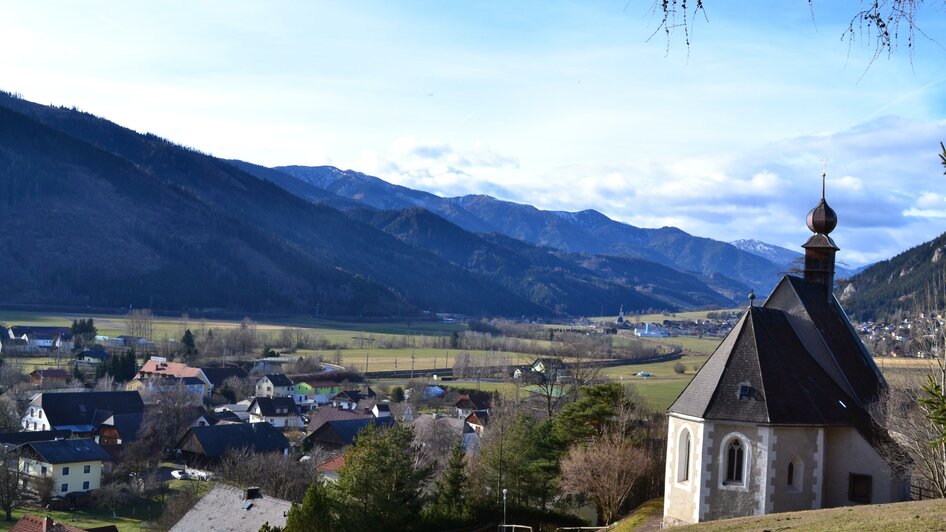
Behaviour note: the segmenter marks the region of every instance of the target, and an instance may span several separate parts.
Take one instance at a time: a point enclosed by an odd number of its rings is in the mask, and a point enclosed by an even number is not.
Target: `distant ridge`
[[[149,134],[141,134],[98,117],[71,109],[40,105],[0,93],[0,268],[5,274],[0,304],[124,309],[146,307],[168,312],[293,313],[357,316],[417,315],[425,311],[504,316],[596,315],[605,310],[674,310],[731,306],[729,293],[743,291],[738,281],[683,271],[639,257],[611,257],[544,247],[499,234],[495,225],[458,202],[393,185],[369,176],[327,168],[305,170],[310,179],[300,180],[283,171],[236,161],[224,161]],[[541,217],[571,218],[540,211]],[[595,218],[588,210],[577,218]],[[386,209],[366,205],[366,198]]]
[[[529,205],[500,200],[484,194],[447,198],[389,183],[379,178],[359,172],[327,166],[283,166],[270,169],[281,171],[311,185],[323,187],[344,199],[357,202],[364,206],[385,210],[421,207],[435,213],[468,231],[479,233],[497,233],[537,245],[569,252],[642,258],[702,276],[722,275],[764,294],[773,288],[785,266],[753,253],[742,250],[731,244],[694,236],[674,227],[652,229],[640,228],[610,219],[602,213],[590,209],[577,212],[544,211]],[[348,207],[328,199],[328,203],[343,209]]]

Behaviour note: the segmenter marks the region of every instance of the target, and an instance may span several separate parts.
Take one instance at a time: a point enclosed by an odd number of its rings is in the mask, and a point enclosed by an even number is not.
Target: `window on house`
[[[47,474],[47,467],[45,466],[41,466],[41,475],[44,476]]]
[[[68,485],[67,483],[63,483],[61,486],[61,492],[64,493],[68,492]]]
[[[70,469],[69,467],[64,467],[63,466],[61,475],[65,476],[69,475]]]
[[[849,476],[849,492],[848,497],[851,502],[867,503],[871,503],[871,494],[872,476],[852,473]]]
[[[730,442],[727,449],[726,470],[726,474],[725,483],[743,483],[744,475],[743,467],[744,469],[745,447],[740,439],[736,438]]]
[[[751,391],[752,389],[750,385],[746,384],[741,384],[739,390],[739,400],[745,400],[750,399],[751,395]]]
[[[83,473],[88,474],[91,472],[91,465],[85,465],[83,471]]]
[[[83,490],[89,490],[90,486],[90,482],[88,481],[84,481],[83,484]]]
[[[677,481],[680,482],[685,482],[689,480],[690,459],[691,447],[691,438],[690,433],[686,428],[681,432],[678,444]]]

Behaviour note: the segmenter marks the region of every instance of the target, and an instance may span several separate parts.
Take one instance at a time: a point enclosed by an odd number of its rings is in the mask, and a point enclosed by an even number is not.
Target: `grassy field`
[[[140,531],[142,522],[157,518],[162,510],[161,503],[154,501],[150,502],[144,501],[134,505],[117,509],[114,518],[111,512],[105,509],[83,509],[75,512],[46,510],[41,508],[15,508],[13,512],[13,521],[7,521],[0,519],[0,531],[9,530],[24,514],[31,514],[39,516],[51,516],[56,522],[72,525],[83,529],[110,525],[114,525],[122,532]]]
[[[615,525],[611,532],[633,532],[646,529],[651,530],[657,529],[662,518],[663,508],[663,498],[656,498],[642,504]]]
[[[631,323],[637,323],[652,322],[661,323],[665,320],[678,321],[694,320],[699,319],[705,320],[710,312],[719,313],[725,313],[732,312],[741,313],[746,309],[742,308],[736,309],[727,309],[703,311],[680,312],[669,314],[660,313],[654,314],[639,315],[631,314],[625,316],[625,320]],[[599,322],[615,322],[619,316],[608,316],[591,318],[592,321]]]
[[[304,317],[288,317],[277,320],[262,320],[255,323],[259,332],[273,332],[288,328],[300,328],[315,336],[323,336],[333,343],[357,343],[356,337],[371,335],[377,339],[388,337],[411,336],[422,337],[445,336],[464,329],[463,325],[427,320],[369,320],[354,322],[345,322]],[[126,334],[126,318],[122,315],[110,315],[59,313],[47,313],[0,310],[0,323],[8,326],[17,325],[50,326],[69,326],[74,320],[93,317],[100,335],[111,336]],[[195,318],[184,319],[180,317],[154,317],[153,324],[155,339],[180,338],[185,328],[197,329],[202,328],[222,330],[240,327],[240,320],[203,320]]]
[[[899,532],[941,530],[946,529],[946,500],[941,499],[878,505],[868,505],[820,510],[784,513],[703,523],[673,529],[681,532],[785,530],[820,531],[847,531],[858,532],[895,530]]]
[[[397,349],[348,349],[341,351],[343,366],[353,366],[360,371],[365,371],[366,354],[368,359],[368,371],[401,370],[407,370],[411,369],[413,355],[414,369],[452,368],[457,354],[463,351],[467,352],[474,361],[490,356],[495,364],[508,364],[512,365],[529,364],[535,359],[535,355],[509,352],[448,349],[416,348],[401,348]],[[322,351],[322,355],[324,360],[331,360],[333,352]],[[299,354],[318,354],[312,351],[300,351]]]
[[[687,385],[696,373],[696,368],[701,367],[708,357],[707,355],[693,355],[683,357],[678,360],[649,364],[624,366],[605,368],[602,372],[602,376],[608,377],[620,382],[632,384],[641,396],[646,399],[653,408],[659,411],[665,410]],[[677,374],[673,368],[679,363],[685,364],[685,374]],[[654,375],[650,377],[639,377],[635,375],[639,372],[648,372]]]

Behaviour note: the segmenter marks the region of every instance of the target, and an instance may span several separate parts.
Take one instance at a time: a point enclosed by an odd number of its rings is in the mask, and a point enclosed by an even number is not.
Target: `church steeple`
[[[824,286],[828,295],[832,294],[835,269],[835,254],[839,249],[829,235],[836,227],[838,221],[836,213],[827,203],[825,197],[825,187],[826,173],[823,169],[822,176],[822,198],[818,205],[807,214],[807,226],[815,234],[802,246],[805,250],[805,262],[804,279]]]

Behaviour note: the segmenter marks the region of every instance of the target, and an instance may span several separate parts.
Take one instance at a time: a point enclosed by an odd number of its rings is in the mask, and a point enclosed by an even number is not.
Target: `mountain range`
[[[148,307],[165,311],[313,312],[336,315],[414,314],[422,311],[515,316],[590,315],[613,313],[623,305],[626,311],[667,310],[726,307],[742,301],[749,289],[767,291],[787,268],[779,259],[667,227],[649,230],[618,222],[594,210],[574,212],[547,211],[482,195],[446,198],[396,185],[358,172],[330,167],[289,166],[270,168],[239,161],[225,161],[74,109],[39,105],[5,93],[0,95],[0,268],[6,273],[0,303],[76,307]]]

